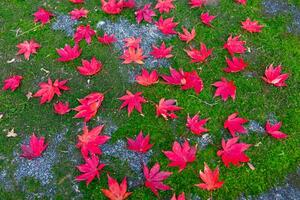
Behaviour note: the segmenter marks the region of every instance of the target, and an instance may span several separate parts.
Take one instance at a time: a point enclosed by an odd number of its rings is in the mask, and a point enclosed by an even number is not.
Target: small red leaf
[[[173,5],[173,1],[175,0],[157,0],[157,5],[156,3],[155,9],[158,9],[160,13],[169,13],[171,9],[173,9],[176,7]]]
[[[60,57],[59,59],[58,57],[58,61],[61,62],[67,62],[75,59],[79,57],[82,51],[82,48],[81,50],[77,44],[73,47],[68,46],[70,45],[65,45],[65,47],[60,49],[58,49],[56,50]]]
[[[181,40],[186,42],[187,43],[188,43],[194,39],[196,35],[196,32],[194,28],[190,31],[192,32],[189,32],[186,28],[182,27],[183,33],[178,33],[178,35],[180,39]]]
[[[49,22],[51,17],[54,16],[52,13],[42,8],[39,8],[38,11],[33,14],[34,16],[34,21],[35,23],[40,22],[44,25],[45,24]]]
[[[31,137],[28,145],[22,145],[21,148],[23,152],[20,156],[31,160],[32,159],[37,158],[41,156],[43,151],[46,149],[48,144],[45,144],[45,138],[43,137],[37,138],[34,133],[33,133]]]
[[[97,33],[92,29],[91,29],[89,24],[85,26],[83,25],[78,26],[76,31],[74,35],[74,41],[77,43],[81,41],[83,39],[85,39],[88,44],[90,44],[92,39],[92,35],[93,36]]]
[[[243,126],[243,124],[249,122],[246,119],[237,117],[238,113],[237,112],[228,116],[227,120],[224,123],[224,128],[227,128],[232,136],[233,137],[237,136],[236,135],[236,132],[241,133],[247,133],[247,131]]]
[[[256,33],[261,32],[262,28],[264,27],[263,25],[259,25],[258,21],[251,21],[250,18],[247,18],[246,21],[240,23],[242,23],[242,28],[246,30],[251,33]]]
[[[64,102],[59,102],[55,104],[54,105],[54,112],[59,115],[63,115],[67,113],[72,109],[69,108],[69,104],[68,102],[62,103]]]
[[[221,96],[222,100],[226,102],[229,97],[231,97],[234,101],[236,97],[236,87],[233,81],[229,81],[225,78],[221,78],[221,81],[218,81],[211,85],[217,87],[217,89],[214,95],[214,97]]]
[[[265,82],[273,85],[277,87],[283,87],[288,85],[285,82],[286,80],[289,76],[289,74],[285,73],[286,74],[281,74],[282,68],[282,66],[280,65],[274,68],[272,63],[268,68],[266,68],[265,72],[265,76],[261,78],[265,81]]]
[[[211,22],[217,17],[212,15],[211,14],[210,16],[208,12],[204,13],[203,12],[200,16],[200,18],[203,24],[207,25],[207,26],[211,27]]]
[[[177,33],[174,29],[178,24],[179,23],[173,22],[174,17],[170,18],[164,19],[163,20],[162,15],[157,22],[155,24],[157,27],[162,33],[167,35],[171,34],[175,34]]]
[[[119,183],[114,179],[108,175],[107,174],[108,178],[108,183],[109,189],[101,189],[102,193],[110,200],[125,200],[130,196],[132,192],[127,192],[127,183],[126,176],[123,180],[121,184],[117,184]]]
[[[168,120],[168,118],[174,119],[178,117],[177,116],[174,112],[183,109],[180,107],[176,106],[176,100],[171,99],[167,100],[166,101],[163,97],[159,102],[158,106],[156,103],[156,116],[161,116],[166,120]]]
[[[141,23],[143,20],[149,23],[152,23],[152,17],[156,16],[155,12],[151,9],[151,4],[145,4],[145,6],[144,7],[140,9],[135,12],[137,23]]]
[[[128,148],[130,150],[135,151],[141,153],[145,153],[150,150],[153,145],[149,143],[150,141],[150,136],[149,134],[144,137],[142,131],[140,131],[140,132],[137,136],[135,140],[131,138],[127,138]]]
[[[224,45],[224,49],[227,49],[231,56],[233,56],[235,54],[242,54],[246,52],[246,49],[244,45],[247,43],[245,41],[240,41],[240,36],[236,36],[234,37],[230,36],[227,41]]]
[[[20,86],[21,82],[21,79],[22,81],[23,77],[18,75],[14,75],[14,76],[9,77],[3,81],[4,85],[2,89],[4,90],[8,90],[11,89],[9,90],[14,91]]]
[[[204,183],[201,183],[194,185],[204,190],[206,190],[210,191],[215,190],[221,188],[224,182],[225,181],[219,181],[219,170],[218,166],[215,170],[211,170],[205,162],[204,165],[204,172],[200,171],[199,174],[200,177]]]
[[[136,78],[136,82],[141,85],[146,86],[148,86],[158,83],[158,74],[156,70],[154,70],[149,73],[146,69],[142,69],[142,71],[141,75],[137,75]]]
[[[201,43],[200,46],[200,50],[198,50],[190,46],[190,50],[186,50],[186,49],[184,50],[187,54],[192,60],[190,61],[193,63],[201,63],[205,62],[208,57],[212,54],[213,49],[207,49],[206,45],[203,43]]]
[[[24,43],[20,43],[16,46],[19,48],[18,54],[17,52],[17,55],[24,54],[25,59],[28,60],[29,60],[31,54],[36,54],[37,52],[37,48],[38,50],[41,46],[33,40],[28,41],[30,42],[26,41],[22,42]]]
[[[147,102],[142,95],[142,92],[138,92],[134,94],[127,90],[125,95],[119,98],[119,100],[124,101],[121,106],[120,109],[122,109],[127,106],[128,114],[129,117],[132,112],[134,108],[135,109],[140,113],[142,114],[142,103],[146,103]]]
[[[224,71],[230,73],[234,73],[239,72],[245,69],[248,65],[248,63],[244,62],[245,61],[241,58],[239,58],[233,57],[231,61],[229,58],[226,58],[227,66],[228,67],[224,69]]]
[[[81,74],[85,76],[91,76],[97,74],[102,68],[102,63],[99,61],[94,57],[93,57],[90,62],[86,60],[82,60],[82,66],[77,67],[77,69],[79,72]]]
[[[278,130],[281,128],[282,122],[279,122],[273,125],[268,121],[267,122],[265,128],[266,128],[266,132],[272,137],[276,139],[282,139],[287,138],[287,135],[284,133]]]
[[[186,127],[188,127],[192,133],[197,135],[201,135],[201,134],[209,131],[208,129],[204,128],[204,126],[207,122],[210,119],[200,119],[199,114],[197,114],[193,117],[191,119],[189,115],[187,116],[187,120]]]
[[[87,18],[87,13],[88,15],[89,11],[83,8],[78,9],[76,8],[70,12],[69,13],[71,17],[71,19],[76,20],[80,20],[78,19],[85,17],[83,18]]]
[[[163,42],[160,47],[158,47],[154,45],[152,47],[152,52],[150,52],[150,56],[151,54],[154,58],[159,59],[166,58],[170,58],[174,56],[171,53],[173,47],[171,46],[167,48],[164,42]]]

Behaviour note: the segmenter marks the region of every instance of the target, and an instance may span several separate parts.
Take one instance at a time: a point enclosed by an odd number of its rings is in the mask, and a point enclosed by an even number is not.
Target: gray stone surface
[[[54,23],[53,23],[51,27],[52,29],[57,31],[58,30],[63,31],[67,36],[71,37],[73,36],[75,32],[76,26],[78,24],[77,20],[73,20],[69,15],[60,14],[56,14],[56,19]]]

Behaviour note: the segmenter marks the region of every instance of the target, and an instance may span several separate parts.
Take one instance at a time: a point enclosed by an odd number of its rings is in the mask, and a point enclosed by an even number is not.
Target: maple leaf
[[[143,170],[144,176],[146,180],[145,182],[145,186],[151,190],[157,197],[158,195],[158,190],[166,191],[171,189],[170,186],[164,184],[163,181],[169,177],[172,173],[173,172],[161,171],[160,172],[160,167],[159,163],[156,163],[149,171],[148,167],[145,165],[144,164]]]
[[[96,32],[92,29],[91,29],[89,24],[86,26],[82,25],[78,26],[76,31],[74,35],[74,41],[77,43],[81,41],[83,39],[85,39],[88,44],[90,44],[92,39],[92,36],[96,34]]]
[[[246,21],[240,23],[242,23],[242,28],[246,30],[251,33],[256,33],[261,32],[262,28],[264,27],[263,25],[259,25],[258,21],[251,21],[250,18],[247,18]]]
[[[159,59],[166,58],[170,58],[174,56],[171,53],[173,47],[171,46],[167,48],[164,42],[163,41],[160,47],[158,47],[154,45],[152,47],[152,51],[150,53],[154,58]]]
[[[183,90],[194,89],[194,90],[197,95],[202,91],[204,87],[202,79],[201,79],[198,74],[195,70],[191,72],[185,72],[184,74],[186,82],[186,84],[182,85],[181,88]]]
[[[79,112],[73,117],[78,118],[84,118],[84,122],[86,122],[90,121],[91,118],[95,116],[102,103],[104,99],[104,94],[96,92],[94,92],[81,99],[77,100],[82,104],[73,109]]]
[[[114,35],[114,34],[109,35],[105,33],[104,33],[103,37],[100,37],[99,35],[98,40],[99,42],[106,45],[109,45],[116,42],[117,40]]]
[[[207,25],[207,26],[211,27],[211,22],[217,17],[213,15],[209,15],[209,12],[205,12],[207,13],[202,13],[200,16],[200,18],[203,24]]]
[[[177,70],[172,68],[171,66],[170,69],[170,76],[164,75],[160,76],[166,81],[167,84],[174,85],[182,85],[186,84],[185,73],[181,67],[177,72]]]
[[[125,43],[125,47],[130,48],[136,48],[134,49],[140,48],[140,44],[142,39],[141,37],[136,38],[134,37],[128,37],[130,38],[126,38],[123,40]]]
[[[149,23],[152,23],[152,17],[157,15],[155,13],[151,8],[151,4],[145,4],[145,6],[144,7],[140,9],[135,12],[137,23],[139,23],[143,21],[143,20]]]
[[[175,0],[157,0],[157,5],[156,3],[155,9],[158,9],[160,13],[169,13],[171,9],[173,9],[176,7],[173,5],[173,1]]]
[[[142,114],[142,103],[146,103],[147,101],[143,98],[145,97],[141,96],[142,92],[138,92],[134,94],[127,90],[125,95],[119,98],[119,100],[124,101],[121,106],[120,109],[122,109],[127,106],[128,114],[129,117],[133,110],[134,109],[135,109],[140,113]]]
[[[183,192],[179,195],[178,196],[176,199],[176,194],[173,194],[172,198],[170,199],[173,200],[185,200],[185,193]]]
[[[82,157],[87,158],[89,153],[91,154],[89,155],[97,154],[101,155],[103,153],[102,152],[99,146],[105,144],[110,138],[109,136],[101,135],[101,133],[104,127],[103,125],[98,126],[89,131],[85,123],[83,129],[83,133],[82,135],[78,135],[78,142],[75,146],[81,150]]]
[[[230,163],[234,165],[235,166],[239,166],[240,164],[240,162],[247,162],[250,160],[249,157],[243,152],[245,151],[251,146],[250,144],[242,143],[237,143],[239,139],[239,137],[233,137],[235,138],[228,139],[227,142],[223,139],[222,140],[222,146],[223,150],[218,150],[217,155],[221,158],[223,162],[226,167],[229,167]]]
[[[187,163],[191,163],[195,161],[196,157],[197,147],[191,147],[188,141],[186,139],[182,146],[176,140],[173,144],[172,151],[163,151],[163,152],[167,158],[171,161],[168,166],[173,167],[178,166],[179,168],[179,172],[181,172],[186,167]]]
[[[123,64],[129,64],[133,62],[139,64],[144,64],[143,59],[146,57],[143,54],[143,50],[140,48],[133,48],[129,47],[131,48],[125,49],[123,55],[119,58],[124,59]]]
[[[135,140],[131,138],[127,138],[128,148],[130,150],[141,153],[145,153],[150,150],[153,145],[153,144],[148,143],[150,142],[150,136],[149,134],[144,137],[142,131],[139,131],[141,132],[137,135]]]
[[[192,32],[189,32],[186,28],[182,27],[183,33],[178,33],[179,39],[186,42],[187,43],[188,43],[194,39],[196,35],[196,32],[194,28],[190,31]]]
[[[97,74],[102,68],[102,63],[99,61],[94,57],[93,57],[90,62],[87,60],[82,60],[82,66],[77,67],[77,69],[79,72],[81,74],[85,76],[91,76]]]
[[[246,5],[247,1],[248,0],[235,0],[235,2],[243,5]]]
[[[61,96],[61,94],[60,90],[68,91],[67,90],[71,89],[64,84],[66,84],[68,80],[64,80],[60,81],[57,79],[53,82],[49,77],[48,82],[43,82],[39,84],[40,89],[32,96],[35,97],[40,97],[40,104],[44,104],[46,102],[50,102],[53,98],[56,93],[57,96]]]
[[[240,36],[236,36],[234,37],[230,36],[227,40],[228,41],[224,44],[224,48],[227,49],[227,50],[230,54],[232,57],[235,53],[237,54],[241,54],[245,53],[246,49],[247,50],[244,46],[246,43],[245,41],[241,41],[240,38]]]
[[[212,54],[213,49],[207,49],[206,45],[204,43],[200,43],[200,50],[198,50],[190,46],[190,50],[186,50],[186,49],[184,50],[187,54],[192,60],[190,61],[193,63],[201,63],[205,62],[208,57]]]
[[[237,117],[238,113],[236,112],[228,116],[227,120],[224,123],[224,128],[227,128],[232,136],[233,137],[237,136],[236,135],[236,132],[241,133],[247,133],[247,131],[243,126],[244,123],[249,122],[246,119]]]
[[[200,119],[199,114],[197,114],[192,117],[192,119],[188,114],[187,119],[186,127],[194,134],[199,135],[201,135],[203,133],[208,132],[209,130],[203,127],[207,122],[209,120],[208,118],[204,119]]]
[[[240,58],[232,57],[232,60],[230,60],[230,59],[226,57],[227,68],[224,69],[224,71],[230,73],[234,73],[239,72],[245,69],[248,65],[248,63],[244,62],[243,58]]]
[[[20,86],[21,82],[21,79],[22,81],[23,77],[18,75],[14,75],[12,76],[7,78],[3,81],[4,85],[2,89],[4,90],[8,90],[11,89],[9,90],[14,91]]]
[[[211,85],[217,87],[217,89],[214,95],[214,97],[221,96],[222,100],[226,102],[229,97],[231,97],[234,101],[236,97],[236,87],[233,81],[229,81],[225,78],[221,78],[221,81],[218,81]]]
[[[158,74],[156,70],[154,70],[149,73],[146,69],[142,69],[142,71],[141,75],[137,75],[136,78],[135,77],[137,83],[144,86],[148,86],[158,83]]]
[[[212,191],[222,187],[224,181],[219,181],[219,170],[218,166],[215,170],[211,170],[207,164],[205,162],[204,165],[204,169],[203,173],[200,169],[199,176],[204,183],[201,183],[194,185],[204,190]]]
[[[33,133],[31,137],[28,145],[21,145],[22,153],[20,156],[31,160],[32,159],[34,159],[40,157],[45,149],[46,149],[48,144],[45,144],[45,138],[43,137],[37,138],[34,133]]]
[[[81,181],[86,181],[86,185],[90,185],[89,184],[96,176],[99,180],[101,170],[105,167],[105,164],[99,164],[99,158],[95,155],[93,155],[89,158],[85,158],[85,164],[83,164],[75,167],[77,167],[77,168],[82,174],[76,177],[75,180],[80,182]]]
[[[37,53],[37,49],[39,49],[41,47],[40,44],[36,43],[34,40],[30,40],[29,42],[27,41],[22,42],[24,43],[19,43],[17,46],[18,49],[19,47],[19,50],[17,54],[17,55],[24,54],[25,59],[28,60],[29,60],[31,54],[35,54]]]
[[[105,13],[115,15],[121,13],[123,9],[123,0],[101,0],[102,7],[101,8]]]
[[[70,0],[68,1],[75,4],[79,4],[84,3],[84,0]]]
[[[67,62],[73,60],[77,58],[81,55],[82,49],[81,50],[77,44],[75,44],[74,47],[68,46],[70,45],[65,45],[65,47],[60,49],[56,49],[57,53],[59,54],[60,58],[57,59],[58,61],[63,62]]]
[[[174,29],[178,24],[179,23],[173,22],[174,17],[170,18],[164,19],[163,20],[162,15],[156,23],[155,21],[155,24],[160,31],[164,34],[166,35],[171,34],[175,34],[177,33]]]
[[[107,174],[108,178],[108,183],[109,189],[101,189],[102,193],[110,200],[124,200],[128,198],[131,194],[133,192],[127,192],[127,183],[126,176],[123,180],[121,184],[117,184],[119,183],[114,179],[108,175]]]
[[[134,8],[135,6],[135,0],[127,0],[123,1],[123,8]]]
[[[203,4],[204,6],[207,0],[189,0],[189,6],[190,4],[191,8],[195,8],[199,7],[199,8],[203,7]]]
[[[285,82],[286,80],[289,76],[289,74],[285,73],[286,74],[281,74],[282,68],[281,64],[274,68],[272,63],[265,71],[265,76],[261,78],[269,84],[271,84],[277,87],[283,87],[288,85]]]
[[[69,108],[69,104],[68,102],[62,103],[64,102],[59,102],[55,104],[54,105],[54,109],[55,113],[60,114],[58,115],[63,115],[67,113],[72,109]]]
[[[89,11],[83,8],[77,9],[77,8],[75,9],[70,12],[69,13],[71,17],[71,19],[76,20],[78,20],[84,17],[85,18],[87,18],[87,16],[89,12]]]
[[[161,116],[166,120],[168,120],[169,116],[172,120],[173,119],[177,118],[177,116],[174,112],[183,109],[180,107],[176,106],[176,100],[171,99],[165,100],[163,97],[159,102],[159,104],[156,104],[156,117]]]
[[[40,22],[44,25],[45,24],[49,22],[51,17],[54,16],[52,13],[42,8],[39,8],[38,11],[33,14],[34,18],[34,21],[35,23]]]
[[[278,130],[281,128],[282,124],[282,122],[275,123],[273,126],[268,120],[265,127],[266,128],[266,132],[271,136],[276,139],[283,139],[287,137],[288,136],[284,133]]]

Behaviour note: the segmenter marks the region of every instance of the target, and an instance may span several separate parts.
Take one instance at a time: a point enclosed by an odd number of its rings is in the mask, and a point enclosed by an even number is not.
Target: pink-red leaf
[[[160,47],[158,47],[154,45],[152,47],[152,51],[150,53],[154,58],[159,59],[166,58],[170,58],[174,56],[171,53],[173,47],[171,46],[167,48],[164,42],[163,42]]]
[[[234,73],[239,72],[245,69],[248,65],[248,63],[247,63],[242,59],[244,58],[240,58],[232,57],[232,60],[230,60],[230,59],[226,57],[227,66],[228,67],[224,69],[225,72],[230,73]]]
[[[101,8],[105,13],[114,15],[119,14],[122,12],[124,5],[124,0],[101,0],[101,4],[102,4]]]
[[[156,104],[156,116],[161,116],[166,120],[168,120],[168,118],[174,119],[178,117],[177,116],[174,112],[183,109],[180,107],[176,106],[176,100],[171,99],[165,100],[163,97],[159,102],[159,104]]]
[[[196,7],[202,8],[203,6],[203,4],[204,6],[207,0],[189,0],[189,4],[191,7],[192,8],[198,8]]]
[[[137,75],[136,78],[136,82],[141,85],[146,86],[148,86],[158,83],[158,74],[156,70],[154,70],[149,73],[146,69],[142,69],[142,71],[141,75]]]
[[[68,102],[62,103],[64,102],[58,102],[53,106],[54,108],[54,112],[59,115],[63,115],[67,113],[71,110],[69,106],[69,103]]]
[[[176,194],[174,193],[171,199],[172,200],[185,200],[185,193],[183,192],[179,195],[178,196],[176,199]]]
[[[91,29],[89,24],[85,26],[83,25],[78,26],[76,31],[74,35],[74,41],[77,43],[81,41],[83,39],[85,39],[88,44],[90,44],[92,40],[92,36],[93,36],[97,33],[92,29]]]
[[[207,49],[206,45],[203,43],[200,44],[200,49],[198,50],[190,46],[190,50],[186,50],[186,49],[184,50],[187,54],[192,60],[190,61],[193,63],[202,63],[206,61],[208,57],[212,54],[213,49]]]
[[[235,0],[235,2],[239,4],[246,5],[247,1],[248,0]]]
[[[185,170],[186,165],[195,161],[196,157],[197,147],[191,147],[188,141],[186,139],[185,141],[181,146],[176,140],[173,144],[172,151],[163,151],[163,152],[167,158],[171,161],[169,164],[169,166],[174,167],[179,167],[179,172],[181,172],[184,168]]]
[[[145,6],[144,7],[140,9],[135,12],[137,23],[141,23],[143,20],[149,23],[152,23],[152,17],[156,16],[155,12],[151,9],[151,4],[145,4]]]
[[[98,39],[99,42],[106,45],[109,45],[116,42],[117,40],[114,35],[114,34],[109,35],[105,33],[104,33],[103,37],[99,36]]]
[[[82,104],[73,109],[78,112],[74,117],[77,118],[84,118],[84,122],[88,122],[89,120],[95,116],[102,103],[104,99],[104,94],[96,92],[94,92],[81,99],[77,100]]]
[[[60,57],[59,59],[58,57],[58,61],[61,62],[67,62],[73,60],[77,58],[81,55],[82,49],[81,50],[77,44],[75,44],[74,47],[68,46],[70,45],[65,45],[65,47],[60,49],[58,49],[56,50]]]
[[[241,40],[240,41],[240,36],[236,36],[234,37],[230,36],[227,41],[224,45],[224,48],[227,49],[227,50],[230,54],[232,56],[235,54],[241,54],[245,53],[247,49],[246,49],[244,45],[246,44],[246,42]]]
[[[40,22],[44,25],[45,24],[49,22],[51,17],[54,16],[52,13],[42,8],[39,8],[38,11],[33,14],[34,16],[34,21],[35,23]]]
[[[214,97],[221,96],[222,100],[226,102],[229,97],[231,97],[234,101],[236,97],[236,87],[233,81],[229,81],[225,78],[221,78],[221,81],[218,81],[211,85],[217,87],[216,91],[214,95]]]
[[[133,48],[129,47],[131,48],[126,49],[123,54],[120,58],[124,60],[123,63],[124,64],[136,63],[139,64],[144,64],[143,59],[144,61],[145,56],[143,54],[143,50],[140,48]]]
[[[93,57],[90,62],[87,60],[82,60],[82,66],[77,67],[77,69],[79,72],[81,74],[85,76],[91,76],[97,74],[102,68],[102,63],[99,61],[94,57]]]
[[[3,81],[4,84],[2,89],[4,90],[8,90],[11,89],[9,90],[14,91],[20,86],[21,82],[21,79],[22,81],[23,77],[18,75],[14,75],[14,76],[9,77]]]
[[[87,18],[87,16],[89,12],[89,11],[83,8],[77,9],[77,8],[75,9],[70,12],[69,13],[71,17],[71,19],[76,20],[78,20],[84,17],[85,18]]]
[[[200,16],[200,18],[203,24],[204,24],[210,27],[212,26],[211,23],[216,17],[216,16],[208,14],[210,13],[208,12],[204,13],[203,12]]]
[[[235,166],[239,166],[241,162],[247,162],[250,160],[249,157],[243,152],[245,151],[251,146],[250,144],[242,143],[238,143],[239,137],[235,137],[225,141],[226,140],[222,139],[222,146],[223,150],[219,150],[217,153],[218,156],[221,157],[223,162],[226,167],[229,167],[230,163],[234,165]]]
[[[193,115],[195,116],[191,118],[188,114],[187,119],[186,127],[190,129],[189,130],[194,134],[197,135],[201,135],[201,134],[209,131],[208,129],[204,128],[204,126],[207,122],[209,120],[208,118],[204,119],[200,119],[199,114],[195,114],[197,115]]]
[[[266,128],[266,132],[272,137],[276,139],[282,139],[287,138],[287,135],[279,130],[281,128],[282,122],[279,122],[272,125],[268,120],[265,127]]]
[[[259,25],[259,22],[257,21],[251,21],[250,18],[247,18],[246,21],[240,23],[242,23],[242,28],[246,30],[251,33],[256,33],[261,32],[262,28],[264,27],[263,25]]]
[[[201,183],[194,185],[204,190],[212,191],[217,189],[221,188],[224,182],[225,181],[219,181],[219,170],[218,166],[215,170],[211,170],[207,164],[205,162],[204,165],[204,171],[203,173],[200,169],[199,176],[204,183]]]
[[[173,172],[161,171],[160,172],[160,167],[159,163],[156,163],[150,170],[148,168],[145,164],[143,170],[143,171],[145,179],[146,179],[145,184],[145,186],[151,190],[157,197],[158,195],[158,190],[166,191],[171,189],[170,186],[164,184],[163,181],[169,177],[172,173]]]
[[[142,39],[141,37],[136,38],[134,37],[128,37],[130,38],[126,38],[123,40],[125,44],[124,46],[128,48],[133,48],[137,49],[140,48],[140,44]]]
[[[144,137],[142,131],[140,131],[140,132],[137,136],[135,140],[131,138],[127,138],[128,148],[130,150],[141,153],[145,153],[150,150],[153,145],[153,144],[148,143],[150,142],[150,136],[149,134]]]
[[[127,106],[128,114],[129,117],[133,110],[134,109],[135,109],[140,113],[142,114],[142,103],[146,103],[147,102],[145,98],[142,96],[142,92],[138,92],[134,94],[127,90],[125,95],[119,98],[119,100],[124,101],[121,106],[120,109],[122,109]]]
[[[155,9],[158,9],[160,13],[169,13],[171,9],[173,9],[176,7],[173,5],[173,1],[175,0],[157,0],[157,5],[156,3]]]
[[[40,157],[45,149],[46,149],[48,144],[45,144],[45,138],[43,137],[37,138],[34,133],[33,133],[31,137],[28,145],[22,145],[21,148],[23,152],[20,156],[32,160],[30,159],[34,159]]]
[[[122,184],[118,184],[118,182],[114,179],[108,175],[107,174],[108,178],[108,183],[109,189],[101,189],[102,193],[110,200],[125,200],[130,196],[132,192],[127,192],[127,183],[126,176],[121,183]]]
[[[232,136],[233,137],[235,137],[237,132],[240,133],[247,133],[247,131],[243,125],[244,124],[248,122],[248,120],[243,118],[237,117],[238,113],[236,112],[228,116],[227,120],[224,123],[224,128],[227,128]]]
[[[266,82],[266,83],[271,84],[277,87],[283,87],[288,85],[285,82],[286,80],[289,76],[289,74],[285,73],[286,74],[281,74],[282,68],[282,66],[280,65],[274,68],[272,63],[268,68],[266,68],[265,72],[265,76],[261,78]]]
[[[186,28],[182,27],[183,33],[178,33],[178,35],[180,39],[181,40],[186,42],[187,43],[188,43],[194,39],[196,35],[196,32],[194,28],[190,31],[192,32],[189,32]]]
[[[155,21],[155,24],[157,27],[162,33],[167,35],[171,34],[175,34],[178,33],[174,30],[175,28],[178,24],[179,23],[173,22],[174,17],[173,19],[173,17],[171,18],[163,19],[162,15],[156,23]]]
[[[31,54],[35,54],[37,53],[37,49],[39,49],[41,47],[40,44],[36,43],[34,40],[30,40],[29,42],[27,41],[22,42],[24,43],[20,43],[16,46],[19,48],[18,54],[17,52],[17,55],[24,54],[24,56],[26,60],[29,60]]]

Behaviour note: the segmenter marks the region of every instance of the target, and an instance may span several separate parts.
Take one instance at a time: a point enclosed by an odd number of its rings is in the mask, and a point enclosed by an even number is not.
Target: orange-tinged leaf
[[[109,189],[101,189],[102,193],[110,200],[124,200],[128,198],[131,194],[133,192],[127,192],[127,183],[126,176],[121,183],[122,184],[118,184],[118,182],[114,179],[108,175],[107,174],[108,178],[108,183]]]
[[[129,47],[128,49],[124,50],[124,51],[123,55],[119,58],[124,59],[123,64],[137,63],[138,64],[144,64],[143,59],[146,57],[143,54],[143,50],[140,48],[133,48]]]
[[[120,109],[122,109],[127,106],[128,114],[129,117],[133,110],[134,109],[135,109],[140,113],[142,114],[142,103],[146,103],[147,102],[145,98],[142,96],[142,92],[138,92],[134,94],[127,90],[125,95],[119,98],[119,100],[124,101],[121,106]]]
[[[142,71],[141,75],[137,75],[136,78],[136,82],[141,85],[146,86],[148,86],[158,83],[158,74],[156,70],[154,70],[149,73],[146,69],[142,69]]]
[[[205,162],[204,164],[204,169],[203,173],[201,170],[199,173],[199,175],[201,179],[204,183],[202,183],[196,184],[196,186],[204,190],[212,191],[218,189],[222,187],[224,182],[223,181],[219,181],[219,170],[218,166],[215,170],[211,170],[207,164]]]

